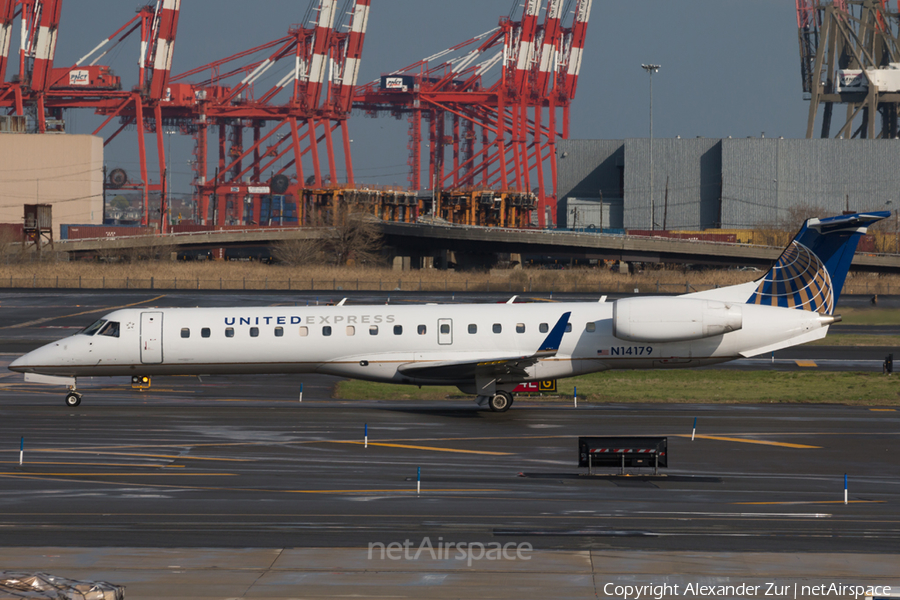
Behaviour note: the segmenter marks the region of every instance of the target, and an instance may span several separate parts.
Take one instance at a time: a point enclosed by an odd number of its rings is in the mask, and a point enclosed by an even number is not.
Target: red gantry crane
[[[576,0],[571,24],[567,27],[562,0],[527,0],[520,19],[502,18],[497,28],[394,72],[358,89],[353,104],[371,114],[407,115],[410,125],[409,183],[414,189],[433,188],[437,198],[436,215],[453,222],[504,226],[529,224],[531,211],[537,203],[539,225],[549,226],[556,199],[555,153],[557,138],[568,138],[570,107],[576,91],[592,0]],[[428,121],[428,166],[424,182],[421,168],[423,119]],[[545,20],[540,21],[540,3],[544,2]],[[552,190],[548,193],[545,178],[550,175]]]
[[[136,131],[140,165],[137,177],[115,168],[108,175],[110,188],[139,191],[143,204],[142,224],[167,229],[168,176],[164,137],[166,129],[195,137],[194,181],[198,220],[203,226],[262,224],[261,205],[274,194],[297,201],[299,224],[317,224],[340,197],[380,197],[382,218],[413,220],[432,205],[412,194],[356,189],[347,120],[355,107],[373,114],[407,115],[410,123],[410,184],[414,190],[434,189],[434,214],[453,222],[503,226],[529,226],[536,206],[540,226],[550,226],[556,197],[556,140],[569,137],[569,111],[576,92],[592,0],[526,0],[519,19],[502,18],[497,28],[358,88],[357,83],[372,0],[326,0],[313,0],[302,24],[291,27],[284,37],[174,76],[172,70],[182,0],[161,0],[139,7],[136,15],[69,68],[53,66],[63,0],[0,0],[0,106],[11,114],[30,115],[38,131],[63,127],[63,109],[91,109],[106,118],[93,134],[105,134],[105,146],[133,127]],[[134,34],[140,35],[137,86],[127,91],[109,67],[99,63]],[[11,36],[18,18],[23,29],[18,77],[9,77]],[[147,154],[155,143],[159,177],[152,181]],[[150,197],[155,194],[162,198],[159,215],[150,213]],[[339,183],[337,158],[342,153],[347,183]],[[422,177],[423,137],[427,139],[427,169]],[[334,138],[339,129],[342,146],[339,151]],[[278,83],[262,85],[273,75]]]
[[[212,205],[213,222],[218,225],[244,223],[243,206],[249,200],[253,210],[249,220],[259,225],[262,196],[290,194],[301,202],[301,212],[311,209],[307,202],[317,202],[312,196],[335,196],[325,188],[339,188],[334,133],[340,128],[348,186],[355,186],[347,123],[352,107],[352,89],[356,84],[371,0],[353,0],[353,10],[341,13],[341,17],[348,16],[347,32],[342,32],[344,18],[337,18],[335,0],[319,0],[314,27],[294,26],[286,37],[178,75],[172,81],[172,98],[164,107],[179,108],[192,117],[197,126],[197,145],[196,158],[200,217],[205,221]],[[212,126],[218,128],[218,167],[212,180],[208,175],[208,128]],[[254,86],[265,73],[284,65],[289,67],[288,73],[273,87],[258,94]],[[209,78],[197,83],[186,83],[189,79],[207,72]],[[282,104],[274,103],[284,90],[290,90],[290,97]],[[244,64],[237,63],[264,52],[267,57]],[[308,155],[313,171],[307,177],[303,162]],[[328,168],[326,177],[322,166],[322,145]],[[228,81],[241,76],[239,84],[228,86]],[[252,141],[245,141],[245,131],[252,130]]]
[[[171,64],[180,0],[157,0],[156,5],[141,6],[136,16],[70,68],[54,68],[56,44],[60,23],[62,0],[0,0],[0,13],[3,19],[0,30],[0,48],[4,49],[4,60],[0,67],[0,108],[6,108],[13,114],[25,117],[27,108],[32,108],[35,127],[39,133],[46,132],[49,127],[63,128],[62,113],[64,109],[89,108],[109,118],[93,134],[98,135],[117,115],[122,119],[119,129],[105,139],[106,146],[131,124],[141,123],[146,126],[137,128],[141,161],[141,181],[130,184],[117,173],[112,174],[119,187],[130,187],[141,191],[143,202],[143,225],[149,224],[149,193],[156,190],[165,200],[165,156],[162,141],[162,119],[160,104]],[[114,47],[139,28],[141,32],[141,51],[139,63],[139,86],[130,92],[122,90],[121,80],[108,67],[95,64],[105,53],[86,66],[86,61],[121,34]],[[16,16],[21,20],[21,36],[18,79],[7,80],[9,35]],[[160,183],[151,184],[147,167],[144,136],[145,130],[156,131],[160,170]],[[159,226],[165,230],[165,207],[163,203]]]
[[[140,7],[135,16],[69,68],[53,68],[53,64],[62,0],[0,0],[0,107],[23,117],[32,106],[38,131],[46,131],[48,114],[60,123],[63,108],[88,108],[107,118],[93,133],[101,135],[110,125],[117,126],[105,135],[105,146],[131,127],[137,130],[140,172],[136,179],[116,168],[109,175],[109,186],[118,189],[139,191],[143,200],[142,224],[150,225],[150,196],[157,193],[162,199],[159,217],[160,230],[167,230],[167,179],[164,134],[166,127],[195,137],[195,191],[200,222],[204,224],[260,223],[260,201],[271,193],[311,197],[306,189],[338,186],[333,132],[341,128],[348,184],[354,184],[347,126],[369,17],[370,0],[344,0],[351,9],[338,12],[337,0],[312,0],[308,13],[317,15],[311,26],[297,25],[284,37],[176,76],[171,76],[181,0],[162,0]],[[140,32],[138,85],[130,91],[122,90],[121,80],[99,62],[134,33]],[[8,82],[9,46],[16,17],[22,20],[23,39],[18,78]],[[147,159],[148,135],[155,137],[159,168],[159,180],[151,182]],[[287,73],[272,87],[261,91],[256,88],[265,74],[286,68]],[[209,155],[211,129],[218,132],[218,157]],[[328,174],[323,176],[321,145],[327,158]],[[313,163],[308,179],[304,171],[303,160]],[[208,175],[212,164],[217,164],[213,178]]]

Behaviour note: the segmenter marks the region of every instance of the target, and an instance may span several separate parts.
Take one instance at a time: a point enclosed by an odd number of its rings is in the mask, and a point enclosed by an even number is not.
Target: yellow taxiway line
[[[137,306],[155,301],[165,297],[167,295],[162,295],[143,301],[116,307],[107,307],[73,314],[50,317],[39,319],[33,321],[21,323],[9,326],[0,327],[0,329],[14,329],[37,325],[55,320],[103,312],[109,312]]]
[[[139,468],[185,468],[185,465],[155,464],[149,464],[145,465],[139,464],[98,463],[53,462],[31,461],[24,461],[24,465],[35,466],[33,465],[56,466],[78,466],[101,467],[116,467]],[[0,461],[0,464],[20,464],[16,461]]]
[[[702,439],[718,441],[723,441],[764,445],[800,449],[820,449],[820,446],[816,446],[783,442],[779,442],[749,439],[718,436],[702,435],[696,435],[696,439]],[[679,434],[674,437],[688,438],[693,437],[689,434]]]
[[[773,502],[742,502],[732,503],[735,505],[801,505],[824,504],[844,504],[844,500],[836,500],[832,501],[795,501]],[[863,500],[850,500],[846,503],[885,503],[885,501]]]
[[[201,490],[208,491],[224,491],[237,492],[301,494],[396,494],[413,495],[417,494],[417,490],[408,488],[398,489],[384,489],[304,490],[246,488],[214,486],[199,486],[166,484],[107,481],[91,481],[87,482],[105,485],[130,485],[138,487]],[[483,493],[487,492],[496,493],[506,491],[501,489],[493,488],[429,488],[422,490],[422,494],[433,493]],[[49,477],[70,476],[75,474],[0,473],[0,477],[15,479],[42,480]],[[109,474],[114,475],[128,476],[130,474]],[[187,476],[191,473],[180,473],[179,475]],[[82,477],[95,475],[87,474],[81,474]],[[222,474],[228,476],[237,476],[232,474]],[[215,474],[205,474],[211,476]]]
[[[117,472],[109,473],[54,473],[32,472],[0,472],[0,476],[4,476],[15,477],[20,476],[32,478],[37,477],[170,477],[174,476],[191,477],[195,476],[200,477],[214,477],[218,476],[227,477],[236,477],[236,474],[228,473],[145,473],[121,473]]]
[[[56,453],[63,454],[84,454],[150,458],[178,460],[184,459],[206,461],[233,462],[256,462],[251,459],[202,457],[184,455],[167,455],[136,453],[106,452],[101,449],[88,451],[81,450],[49,449],[35,449],[30,452]]]
[[[375,446],[396,448],[456,453],[485,455],[498,456],[508,456],[514,454],[505,452],[482,451],[444,448],[424,446],[419,446],[402,444],[384,443],[369,442],[368,446]],[[330,442],[323,442],[326,443],[364,445],[364,442],[358,441],[334,441]]]

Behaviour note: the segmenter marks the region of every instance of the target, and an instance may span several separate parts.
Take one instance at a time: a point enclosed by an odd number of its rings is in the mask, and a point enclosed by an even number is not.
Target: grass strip
[[[843,334],[834,332],[830,332],[826,338],[805,344],[808,346],[840,346],[844,347],[848,346],[859,347],[889,347],[900,346],[900,336],[894,335],[850,334]]]
[[[900,406],[900,376],[886,376],[876,373],[803,371],[797,372],[763,371],[703,370],[689,370],[612,371],[559,380],[557,397],[533,397],[537,401],[571,403],[574,389],[577,385],[579,405],[628,402],[693,403],[816,403],[873,406]],[[339,382],[334,397],[349,400],[414,400],[429,401],[472,398],[451,387],[418,387],[355,381]],[[526,401],[527,397],[520,397],[519,401]]]

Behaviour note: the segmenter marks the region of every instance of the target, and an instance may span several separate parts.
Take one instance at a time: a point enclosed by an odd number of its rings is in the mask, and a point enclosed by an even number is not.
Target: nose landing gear
[[[70,389],[69,393],[65,396],[65,402],[66,406],[72,408],[77,407],[81,404],[82,395],[76,391],[75,384]]]

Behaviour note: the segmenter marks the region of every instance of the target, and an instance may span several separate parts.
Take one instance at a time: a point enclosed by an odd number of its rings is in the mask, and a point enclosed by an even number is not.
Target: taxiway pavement
[[[151,391],[134,391],[120,381],[87,383],[84,403],[76,409],[63,407],[61,390],[24,384],[19,374],[0,377],[0,560],[5,568],[51,571],[63,576],[102,579],[133,586],[130,598],[184,598],[385,596],[410,597],[615,597],[602,592],[607,582],[740,581],[770,577],[891,582],[900,549],[900,468],[895,454],[900,435],[900,412],[886,408],[785,405],[610,405],[575,408],[520,401],[504,415],[481,411],[470,402],[349,402],[331,398],[334,379],[318,377],[155,378]],[[47,341],[81,327],[116,306],[270,304],[290,301],[286,295],[149,296],[141,294],[0,294],[0,362],[9,363],[16,340]],[[660,477],[589,477],[575,466],[579,435],[667,435],[671,467]],[[371,561],[366,554],[371,544],[423,544],[529,544],[541,559],[530,563]],[[844,473],[849,479],[848,503],[844,504]],[[690,440],[695,416],[699,435]],[[421,494],[415,490],[421,468]]]

